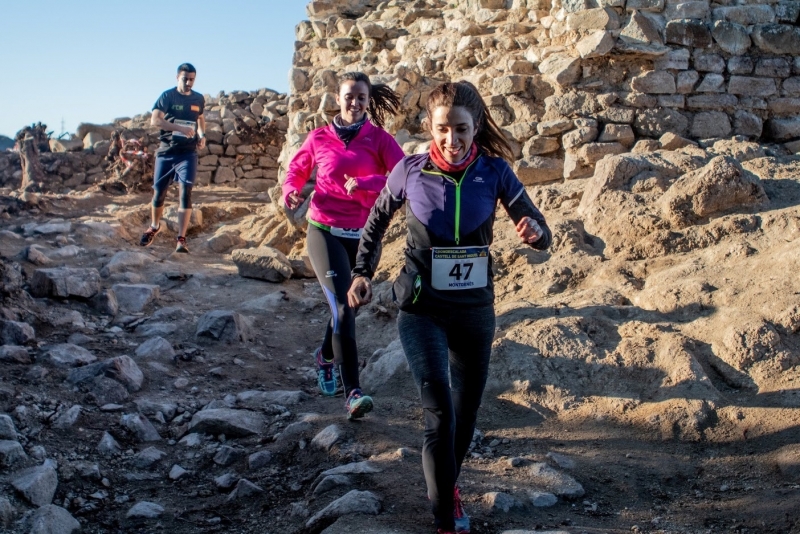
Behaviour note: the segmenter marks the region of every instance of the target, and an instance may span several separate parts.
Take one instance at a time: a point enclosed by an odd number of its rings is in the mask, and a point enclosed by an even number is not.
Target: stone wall
[[[276,184],[278,176],[277,158],[288,127],[288,96],[268,89],[253,92],[235,91],[229,94],[221,93],[215,97],[207,96],[205,113],[207,146],[199,152],[197,186],[227,183],[249,191],[261,192]],[[86,189],[99,182],[113,179],[114,161],[106,157],[110,150],[112,132],[118,131],[123,139],[138,138],[151,156],[159,146],[158,130],[150,126],[150,112],[131,118],[119,119],[108,125],[80,124],[71,140],[50,139],[51,153],[43,153],[41,157],[47,181],[41,185],[41,190],[62,193]],[[19,155],[12,152],[2,152],[0,156],[0,186],[15,187],[19,185],[21,174]],[[142,179],[151,183],[153,176],[147,176]]]
[[[663,143],[675,144],[677,135],[701,142],[734,136],[786,145],[796,152],[800,133],[800,29],[797,25],[800,1],[749,2],[694,0],[431,0],[372,2],[361,0],[328,0],[308,2],[308,19],[296,26],[296,51],[290,76],[289,127],[281,162],[284,166],[310,129],[326,123],[335,112],[336,74],[351,70],[365,71],[376,81],[387,83],[403,97],[403,114],[388,125],[407,152],[426,149],[427,136],[420,129],[421,111],[432,88],[441,81],[465,79],[477,84],[493,116],[512,141],[517,157],[516,170],[526,184],[592,175],[594,164],[606,155],[629,151],[643,152],[661,148]]]

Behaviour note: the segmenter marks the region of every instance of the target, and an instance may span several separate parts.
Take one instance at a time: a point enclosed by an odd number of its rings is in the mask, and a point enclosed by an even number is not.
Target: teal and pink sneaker
[[[336,394],[337,386],[337,375],[334,362],[325,360],[322,354],[322,350],[320,347],[315,354],[315,359],[318,370],[317,374],[319,387],[323,395],[328,396],[333,396]]]
[[[356,388],[351,391],[347,398],[345,406],[348,413],[348,419],[352,420],[363,417],[373,409],[373,402],[370,396],[363,395],[360,389]]]

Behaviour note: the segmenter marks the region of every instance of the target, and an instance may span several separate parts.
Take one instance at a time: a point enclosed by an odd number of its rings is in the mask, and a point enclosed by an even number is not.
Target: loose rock
[[[219,310],[215,310],[206,313],[199,319],[196,332],[196,336],[200,338],[206,337],[216,340],[229,342],[248,341],[253,338],[250,322],[241,315],[233,311]]]
[[[31,526],[29,534],[71,534],[77,532],[81,529],[80,523],[65,509],[55,505],[48,504],[41,507],[34,512],[31,518]]]
[[[11,485],[29,502],[37,506],[43,506],[51,504],[54,495],[58,484],[58,477],[56,471],[52,465],[46,462],[45,464],[20,471],[16,473],[12,476]]]
[[[163,514],[164,510],[162,506],[152,502],[142,501],[130,508],[126,514],[126,518],[134,518],[155,519],[159,517]]]
[[[381,510],[381,502],[377,495],[368,491],[364,491],[352,490],[340,498],[334,501],[322,510],[310,518],[306,523],[306,528],[311,528],[323,521],[339,517],[350,514],[364,514],[377,515]]]
[[[262,415],[252,411],[228,409],[211,409],[197,412],[189,424],[189,430],[194,432],[211,434],[215,435],[222,434],[232,437],[245,437],[250,435],[263,433],[264,420]]]

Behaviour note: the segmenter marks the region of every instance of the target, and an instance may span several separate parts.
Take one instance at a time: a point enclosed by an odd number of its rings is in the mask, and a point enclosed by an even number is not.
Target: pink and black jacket
[[[300,191],[309,179],[315,166],[317,170],[315,191],[310,203],[308,219],[323,225],[345,228],[362,228],[373,205],[386,182],[386,175],[404,156],[403,151],[391,135],[368,120],[360,129],[357,135],[346,145],[338,136],[332,123],[311,132],[290,163],[282,189],[284,201],[291,192]],[[345,189],[345,175],[357,178],[358,189],[350,196]]]

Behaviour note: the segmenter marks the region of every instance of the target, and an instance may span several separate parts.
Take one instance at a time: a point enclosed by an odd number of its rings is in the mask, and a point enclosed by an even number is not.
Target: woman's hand
[[[525,216],[519,222],[516,226],[516,230],[518,235],[523,242],[529,244],[538,241],[542,236],[544,232],[537,222],[533,219],[531,217]]]
[[[347,295],[348,299],[348,304],[353,308],[357,308],[370,302],[372,298],[371,280],[368,278],[360,275],[353,280]]]
[[[344,176],[346,180],[344,186],[348,194],[348,195],[352,195],[354,191],[358,189],[357,179],[346,174]]]
[[[305,199],[300,195],[298,191],[293,191],[287,195],[285,199],[285,203],[290,210],[295,210],[303,203]]]

